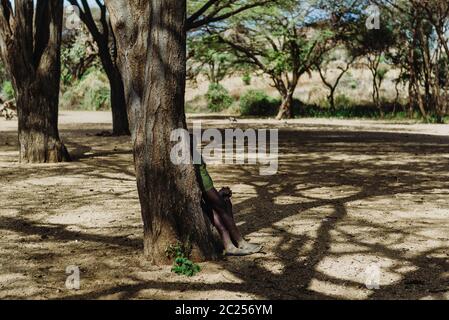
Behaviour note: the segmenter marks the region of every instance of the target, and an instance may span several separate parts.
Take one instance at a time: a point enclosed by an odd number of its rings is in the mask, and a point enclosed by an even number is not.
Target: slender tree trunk
[[[118,70],[115,70],[108,75],[110,84],[111,94],[111,105],[113,124],[113,135],[118,136],[130,135],[130,131],[129,124],[126,107],[125,89],[121,75]]]
[[[416,80],[414,83],[415,93],[419,109],[423,117],[427,120],[428,120],[428,117],[426,112],[424,103],[421,92],[419,83]]]
[[[78,7],[81,13],[80,17],[90,32],[98,47],[99,55],[104,69],[109,79],[111,95],[111,106],[113,121],[113,136],[130,135],[129,123],[126,108],[126,102],[124,85],[119,68],[117,67],[116,46],[116,39],[112,31],[106,7],[102,1],[96,1],[100,11],[99,21],[95,19],[88,1],[67,0],[73,5]],[[101,28],[97,25],[100,24]]]
[[[334,111],[336,110],[335,103],[335,91],[336,87],[334,87],[330,89],[330,95],[328,97],[329,104],[332,111]]]
[[[416,77],[415,58],[414,46],[415,40],[414,40],[412,46],[411,44],[409,48],[408,63],[408,69],[410,76],[409,82],[408,85],[408,90],[409,98],[408,96],[409,104],[409,117],[412,118],[413,116],[414,111],[417,99],[416,95],[415,94],[415,82],[417,81]]]
[[[125,87],[121,72],[121,71],[117,65],[117,57],[113,56],[109,47],[110,41],[109,36],[97,34],[98,39],[96,41],[99,48],[99,55],[104,69],[109,81],[110,87],[111,108],[112,116],[112,133],[116,136],[123,136],[130,135],[130,128],[127,111],[127,104],[125,92]],[[109,25],[104,21],[104,27],[109,29]],[[117,50],[114,36],[114,50]]]
[[[414,25],[413,32],[413,38],[410,57],[411,59],[410,72],[411,82],[413,86],[414,98],[416,99],[416,103],[423,117],[427,120],[428,118],[427,114],[426,107],[422,98],[421,90],[419,80],[419,74],[417,71],[420,64],[417,59],[414,49],[417,48],[420,36],[420,30],[421,21],[418,19]]]
[[[376,79],[375,81],[374,79],[373,86],[373,98],[376,106],[379,112],[381,118],[383,119],[385,116],[384,110],[382,109],[382,105],[380,99],[380,86]]]
[[[413,116],[415,103],[416,99],[414,96],[414,85],[412,81],[412,79],[410,79],[408,90],[409,97],[408,98],[409,105],[407,106],[409,107],[408,112],[409,118],[412,118]]]
[[[106,2],[111,14],[111,20],[117,38],[119,62],[124,81],[127,105],[132,130],[136,176],[144,229],[144,253],[153,263],[163,264],[168,262],[165,251],[169,245],[177,242],[188,243],[192,246],[192,259],[197,260],[217,259],[218,245],[212,231],[210,223],[203,213],[200,205],[201,195],[194,165],[174,165],[170,159],[171,148],[175,144],[169,140],[173,130],[187,128],[184,110],[184,103],[186,68],[186,0],[154,0],[150,1],[130,0],[110,0]]]
[[[289,119],[293,118],[293,91],[289,91],[287,94],[282,97],[282,103],[279,109],[278,115],[277,115],[276,119],[280,120],[283,119]]]

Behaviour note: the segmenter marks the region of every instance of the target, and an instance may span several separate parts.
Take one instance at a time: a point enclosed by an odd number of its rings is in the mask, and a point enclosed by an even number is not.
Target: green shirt
[[[201,179],[201,183],[202,191],[205,192],[209,191],[214,188],[213,180],[212,179],[209,174],[207,170],[206,165],[203,160],[199,166],[199,170]]]

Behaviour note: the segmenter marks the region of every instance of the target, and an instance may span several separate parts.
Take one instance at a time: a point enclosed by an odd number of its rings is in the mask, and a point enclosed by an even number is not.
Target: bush
[[[318,105],[303,105],[300,111],[299,116],[303,117],[322,118],[378,118],[378,111],[374,107],[370,105],[364,106],[358,106],[351,103],[343,106],[344,99],[342,99],[341,105],[334,110],[332,110],[327,106],[323,107]]]
[[[9,81],[5,81],[3,84],[2,90],[2,94],[6,100],[10,100],[14,98],[15,96],[15,94],[13,86],[11,82]]]
[[[336,96],[334,101],[336,110],[337,109],[345,109],[350,108],[354,105],[352,100],[347,96],[343,94]]]
[[[219,112],[228,108],[233,104],[233,100],[229,93],[222,85],[218,84],[211,84],[206,95],[207,100],[209,109],[214,112]]]
[[[245,73],[242,78],[242,80],[245,85],[246,86],[252,85],[251,84],[252,78],[250,74],[249,73]]]
[[[240,102],[240,109],[241,115],[246,116],[270,116],[275,115],[280,104],[280,100],[269,97],[265,92],[258,90],[249,90],[241,97]]]

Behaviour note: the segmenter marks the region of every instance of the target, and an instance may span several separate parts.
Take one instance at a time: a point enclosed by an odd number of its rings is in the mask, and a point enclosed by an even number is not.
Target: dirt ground
[[[272,176],[260,176],[258,166],[210,166],[210,172],[217,186],[229,185],[233,190],[238,223],[246,238],[264,246],[264,252],[253,256],[227,258],[217,262],[201,263],[202,272],[191,279],[170,273],[170,267],[153,267],[142,258],[141,223],[129,139],[95,135],[110,128],[110,113],[65,112],[61,114],[61,134],[75,161],[56,165],[22,165],[17,163],[16,122],[0,120],[0,298],[65,299],[321,299],[449,299],[449,125],[394,124],[385,122],[307,119],[277,122],[270,120],[240,120],[233,124],[227,119],[209,117],[202,122],[209,127],[278,128],[280,143],[279,174]],[[77,291],[66,289],[66,266],[80,266],[82,287]],[[365,286],[367,275],[379,270],[380,288],[371,290]]]

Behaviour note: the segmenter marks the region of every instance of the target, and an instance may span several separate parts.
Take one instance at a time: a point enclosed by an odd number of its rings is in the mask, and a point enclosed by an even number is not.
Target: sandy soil
[[[71,163],[52,165],[22,165],[17,163],[16,122],[0,121],[0,298],[125,299],[241,299],[328,299],[339,298],[362,299],[449,299],[449,127],[442,125],[393,124],[373,121],[313,120],[305,119],[285,122],[244,120],[233,123],[226,119],[209,118],[203,122],[208,126],[222,128],[231,127],[280,128],[280,172],[274,176],[259,176],[257,166],[214,166],[209,169],[217,185],[230,185],[234,191],[234,200],[239,224],[247,239],[264,245],[264,253],[244,258],[227,258],[221,261],[201,264],[203,272],[192,278],[174,275],[168,267],[153,267],[141,257],[141,223],[129,142],[127,138],[102,137],[95,134],[109,129],[110,117],[108,113],[61,113],[61,133],[75,161]],[[66,266],[77,265],[81,270],[81,288],[77,291],[65,289]],[[381,288],[372,291],[366,288],[367,271],[379,266]]]

